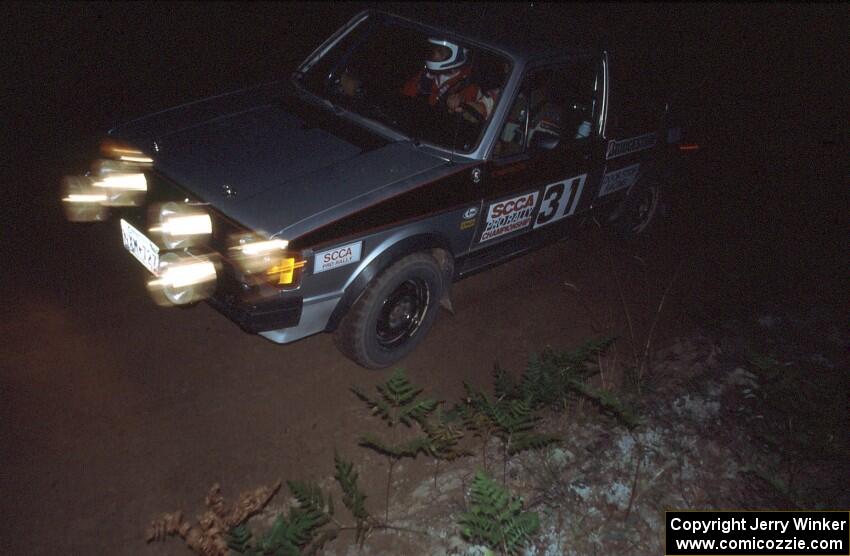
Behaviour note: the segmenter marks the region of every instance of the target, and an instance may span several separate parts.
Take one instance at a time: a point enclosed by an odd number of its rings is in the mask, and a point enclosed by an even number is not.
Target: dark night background
[[[705,309],[720,314],[764,303],[796,305],[817,304],[847,315],[848,153],[848,108],[850,11],[845,4],[604,4],[533,5],[549,19],[571,20],[610,43],[615,64],[618,49],[669,70],[671,88],[676,88],[689,139],[702,145],[672,206],[675,236],[666,241],[688,251],[699,271],[692,289]],[[162,108],[285,75],[323,39],[366,4],[170,3],[6,3],[0,9],[3,134],[0,148],[2,236],[0,240],[0,273],[4,294],[1,350],[13,354],[39,350],[43,339],[15,328],[33,307],[54,304],[76,313],[69,326],[118,327],[125,315],[141,310],[154,323],[170,321],[148,302],[139,284],[111,287],[112,279],[127,282],[139,278],[121,257],[120,244],[99,245],[105,233],[95,226],[70,226],[62,218],[58,189],[62,174],[81,171],[99,134],[118,122]],[[28,517],[39,513],[13,508],[12,495],[21,496],[25,504],[55,505],[73,514],[76,498],[50,499],[61,474],[56,470],[80,461],[70,458],[38,472],[52,477],[27,483],[25,471],[39,458],[39,421],[54,410],[57,422],[82,413],[104,423],[113,418],[106,408],[55,411],[77,388],[69,374],[56,383],[48,371],[25,376],[27,371],[9,366],[1,372],[3,483],[18,485],[4,494],[2,539],[19,534],[7,527],[64,527],[33,516],[27,525],[9,516],[17,511]],[[120,503],[110,510],[128,524],[121,535],[148,519],[148,505],[123,510]],[[239,331],[223,322],[220,342],[243,342]],[[132,299],[122,314],[103,307],[128,294]],[[43,542],[60,542],[72,533],[54,533]],[[61,442],[72,444],[76,428],[70,426]],[[40,387],[53,392],[46,400],[33,393]],[[157,349],[156,338],[150,338],[146,349]],[[125,350],[144,359],[137,346]],[[111,269],[99,257],[119,262]],[[62,349],[50,352],[58,365]],[[33,539],[35,530],[24,529],[24,535]],[[148,451],[133,458],[154,458]]]
[[[713,184],[693,209],[693,225],[709,235],[730,231],[730,238],[747,241],[743,247],[764,257],[772,273],[798,272],[783,283],[802,288],[815,269],[824,270],[818,281],[841,275],[835,242],[844,238],[848,156],[847,152],[848,10],[837,4],[738,5],[725,4],[537,5],[534,10],[571,22],[610,44],[615,58],[618,51],[663,67],[694,140],[704,145],[699,159]],[[99,132],[134,116],[219,92],[273,79],[292,69],[325,36],[366,4],[145,4],[6,4],[4,9],[4,131],[3,160],[5,209],[28,218],[55,209],[58,178],[70,162],[80,163]],[[42,228],[5,236],[5,243],[43,232]]]

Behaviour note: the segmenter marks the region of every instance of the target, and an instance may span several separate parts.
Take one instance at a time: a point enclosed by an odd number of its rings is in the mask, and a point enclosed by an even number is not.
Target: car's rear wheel
[[[662,190],[660,186],[654,183],[647,183],[637,189],[624,200],[622,207],[613,223],[616,230],[625,237],[635,237],[643,235],[657,220],[660,216],[662,203]]]
[[[416,253],[405,257],[384,270],[367,288],[342,321],[335,334],[335,341],[341,352],[364,367],[378,369],[394,364],[413,350],[428,332],[436,318],[438,303],[444,289],[443,278],[439,265],[433,257],[423,253]]]

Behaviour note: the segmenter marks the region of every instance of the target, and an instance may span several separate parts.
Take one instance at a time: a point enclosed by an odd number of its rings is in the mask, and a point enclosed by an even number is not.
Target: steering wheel
[[[330,72],[326,78],[326,85],[328,93],[336,97],[340,98],[344,97],[356,100],[360,100],[363,95],[362,81],[346,66],[342,70]],[[347,87],[354,87],[354,90],[347,90]],[[349,83],[346,87],[346,80]]]
[[[341,81],[342,72],[329,72],[324,81],[324,85],[326,93],[330,95],[337,96],[342,96]]]
[[[462,103],[459,105],[462,110],[464,117],[470,116],[475,123],[482,124],[485,122],[485,118],[483,115],[470,105],[466,103]]]

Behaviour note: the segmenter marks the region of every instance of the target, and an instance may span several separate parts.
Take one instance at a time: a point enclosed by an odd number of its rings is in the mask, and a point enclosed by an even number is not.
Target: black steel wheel
[[[660,192],[658,186],[651,186],[645,188],[636,200],[632,222],[632,226],[630,232],[633,234],[639,234],[647,229],[654,219],[659,208]]]
[[[647,184],[640,186],[623,201],[623,205],[613,223],[615,228],[622,236],[635,238],[644,235],[661,214],[662,194],[661,186],[654,184]]]
[[[419,278],[412,278],[400,284],[383,302],[376,324],[376,334],[379,345],[386,349],[391,349],[400,345],[416,334],[424,319],[429,309],[430,289],[427,282]]]
[[[390,366],[404,357],[414,349],[427,333],[436,318],[439,300],[444,288],[443,277],[438,262],[432,257],[424,253],[417,253],[407,256],[390,266],[373,280],[342,321],[335,335],[336,344],[342,353],[364,367],[376,369]]]

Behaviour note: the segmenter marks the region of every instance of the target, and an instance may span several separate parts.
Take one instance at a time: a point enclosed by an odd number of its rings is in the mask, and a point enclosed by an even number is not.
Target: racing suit
[[[446,100],[450,94],[458,94],[463,102],[475,102],[482,96],[478,85],[470,83],[471,67],[467,65],[454,71],[445,73],[432,73],[424,69],[409,79],[402,88],[402,94],[410,97],[427,96],[429,105],[434,106]]]

